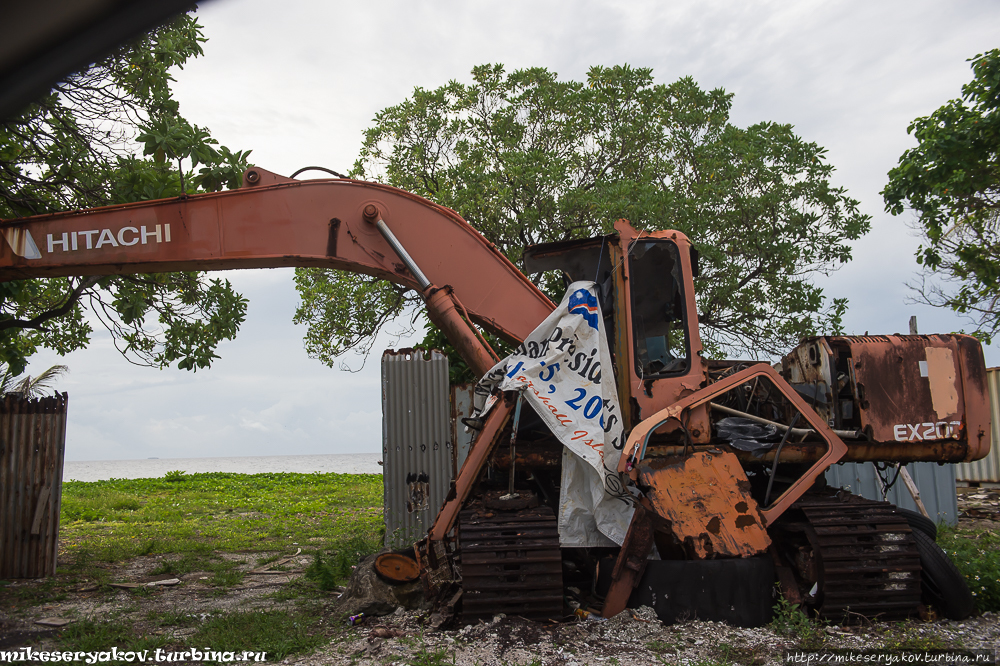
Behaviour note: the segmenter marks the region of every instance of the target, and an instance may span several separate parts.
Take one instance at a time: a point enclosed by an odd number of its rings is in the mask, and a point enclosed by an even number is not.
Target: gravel
[[[645,607],[627,611],[607,620],[586,620],[564,624],[531,622],[518,617],[496,616],[492,621],[438,632],[421,631],[421,614],[403,612],[383,618],[373,618],[347,631],[337,642],[307,657],[291,658],[282,663],[309,666],[324,664],[455,664],[459,666],[480,666],[605,664],[640,665],[666,663],[677,664],[780,664],[784,650],[807,647],[829,649],[922,649],[935,648],[995,649],[1000,643],[1000,621],[992,612],[963,622],[941,621],[931,622],[877,623],[866,627],[817,625],[809,637],[781,635],[770,628],[738,628],[715,622],[694,621],[667,626],[658,621],[652,608]],[[380,639],[387,634],[400,634]]]

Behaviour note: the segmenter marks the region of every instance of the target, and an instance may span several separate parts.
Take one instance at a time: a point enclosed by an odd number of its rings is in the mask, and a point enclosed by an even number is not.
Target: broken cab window
[[[631,304],[637,374],[641,377],[683,373],[689,369],[689,344],[686,323],[682,268],[677,246],[669,240],[639,240],[629,251]]]

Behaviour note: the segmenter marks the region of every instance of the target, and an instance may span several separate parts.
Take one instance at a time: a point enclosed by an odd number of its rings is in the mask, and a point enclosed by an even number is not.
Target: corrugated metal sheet
[[[0,402],[0,578],[38,578],[55,574],[57,553],[61,488],[65,439],[67,394],[54,397],[35,399],[25,399],[9,395]]]
[[[989,368],[987,372],[987,381],[990,403],[992,444],[990,453],[983,459],[968,463],[961,463],[957,465],[957,479],[963,481],[993,483],[1000,483],[1000,368]]]
[[[912,477],[920,493],[920,497],[931,518],[937,522],[944,522],[952,525],[956,524],[958,512],[955,477],[956,465],[952,464],[939,465],[935,463],[924,462],[907,464],[906,468]],[[877,477],[875,467],[870,463],[845,463],[832,466],[826,473],[827,482],[832,486],[845,488],[868,499],[879,501],[883,499],[880,482]],[[884,499],[900,507],[917,511],[916,505],[900,477]]]
[[[413,543],[428,531],[447,494],[452,477],[453,451],[450,422],[448,360],[442,352],[406,349],[398,351],[388,350],[382,356],[383,457],[384,511],[386,530],[386,545],[397,548]]]
[[[468,455],[475,432],[464,425],[460,419],[471,416],[473,403],[473,393],[475,384],[464,384],[451,387],[451,402],[452,440],[455,444],[455,476],[461,468]]]

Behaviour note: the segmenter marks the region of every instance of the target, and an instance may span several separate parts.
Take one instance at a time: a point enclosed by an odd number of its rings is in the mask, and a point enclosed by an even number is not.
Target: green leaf
[[[351,175],[378,180],[419,194],[459,212],[516,265],[528,244],[584,238],[611,232],[616,218],[628,218],[638,229],[679,229],[693,239],[702,254],[702,274],[696,283],[703,340],[712,352],[764,356],[794,345],[801,336],[840,328],[846,301],[829,302],[809,278],[850,261],[850,243],[868,231],[871,219],[858,211],[858,203],[830,181],[834,170],[822,147],[799,138],[789,126],[764,121],[743,129],[728,123],[733,95],[721,89],[703,90],[689,77],[667,85],[656,83],[651,69],[626,66],[590,68],[586,82],[564,81],[543,67],[506,72],[502,64],[474,67],[470,83],[453,81],[435,90],[416,89],[409,98],[376,114]],[[312,269],[298,286],[303,299],[296,320],[308,324],[307,345],[313,355],[329,360],[349,347],[370,344],[370,334],[403,305],[393,286]],[[354,304],[351,324],[328,325],[331,307],[325,296]],[[541,277],[543,289],[555,288]]]
[[[212,176],[200,178],[184,173],[185,191],[213,191],[241,184],[234,171],[247,168],[247,151],[220,150],[207,129],[193,125],[179,114],[179,104],[172,98],[170,70],[201,54],[202,32],[193,14],[185,14],[124,46],[90,68],[59,83],[56,88],[0,127],[0,219],[176,196],[183,192],[177,161],[191,159],[191,170],[200,166]],[[47,320],[42,326],[0,328],[0,359],[15,374],[23,371],[28,357],[42,346],[63,354],[89,345],[93,315],[112,332],[119,349],[134,362],[161,367],[173,363],[190,370],[209,367],[220,341],[233,338],[245,316],[246,302],[230,285],[197,272],[140,276],[109,276],[86,290],[65,315]],[[0,283],[0,325],[28,321],[66,304],[79,280],[73,277]]]
[[[962,97],[946,103],[929,116],[915,119],[907,130],[919,140],[917,146],[904,152],[897,166],[888,172],[889,181],[882,193],[887,212],[897,216],[909,209],[916,215],[916,224],[925,241],[918,250],[917,261],[924,268],[921,283],[912,286],[919,302],[948,308],[967,317],[975,326],[974,335],[989,340],[1000,328],[1000,313],[996,305],[1000,296],[1000,131],[1000,50],[994,49],[971,59],[974,79],[962,87]]]

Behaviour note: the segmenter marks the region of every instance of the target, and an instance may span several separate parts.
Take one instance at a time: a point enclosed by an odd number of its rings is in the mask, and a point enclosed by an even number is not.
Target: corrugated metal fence
[[[382,357],[383,459],[384,509],[386,532],[386,545],[393,547],[408,545],[423,537],[431,525],[447,494],[453,472],[453,447],[450,421],[448,359],[442,352],[406,349],[398,351],[386,350]]]
[[[955,477],[956,465],[951,464],[941,465],[934,463],[910,463],[906,467],[920,493],[920,497],[932,520],[953,525],[957,522],[958,513]],[[877,501],[882,501],[881,484],[871,463],[845,463],[832,466],[826,473],[827,482],[832,486],[845,488],[858,495]],[[898,478],[884,499],[900,507],[916,511],[917,507],[901,478]],[[894,471],[888,471],[888,477],[891,481]]]
[[[0,402],[0,578],[38,578],[55,574],[57,553],[62,474],[65,444],[67,396],[64,392],[56,397],[25,399],[9,395]]]
[[[987,372],[987,381],[991,412],[991,450],[987,457],[970,463],[961,463],[957,465],[957,479],[961,481],[994,484],[1000,483],[1000,368],[989,368]]]

